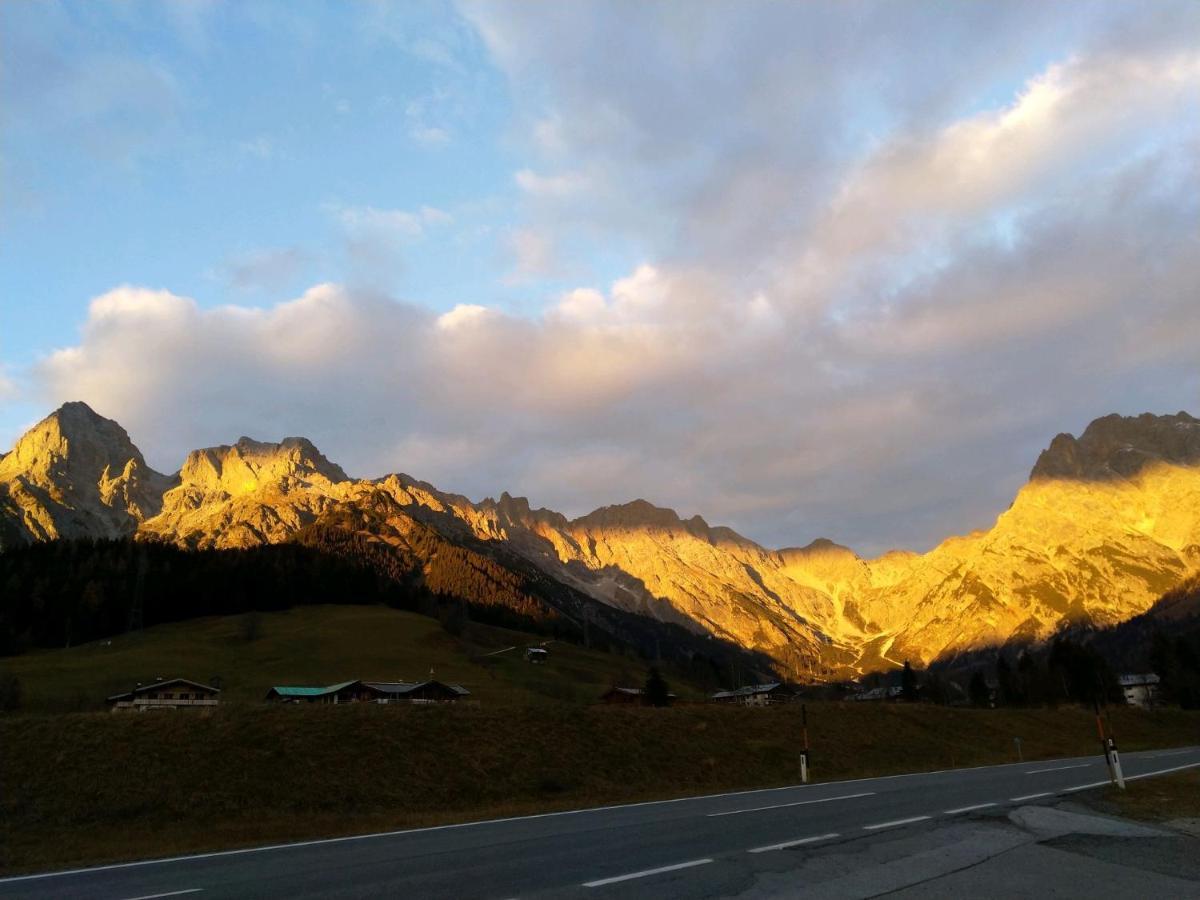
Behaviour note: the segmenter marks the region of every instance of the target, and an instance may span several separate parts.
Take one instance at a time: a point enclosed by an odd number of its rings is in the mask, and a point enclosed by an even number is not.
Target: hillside
[[[159,676],[180,676],[207,683],[219,677],[224,705],[258,707],[270,686],[278,684],[329,684],[352,679],[404,681],[429,677],[464,684],[481,705],[510,707],[559,702],[591,703],[614,683],[639,686],[645,681],[647,665],[642,659],[590,650],[562,641],[549,642],[550,658],[545,666],[525,663],[520,655],[526,646],[545,643],[546,637],[475,623],[464,623],[456,635],[446,631],[435,618],[377,606],[303,606],[286,611],[258,614],[252,626],[245,615],[202,618],[159,626],[61,650],[35,651],[0,661],[0,671],[20,678],[25,712],[57,712],[104,709],[103,698]],[[665,670],[674,691],[684,697],[701,696],[703,684],[693,685],[669,667]]]
[[[528,621],[551,620],[649,654],[692,660],[701,657],[802,680],[818,680],[892,667],[907,659],[921,664],[1008,642],[1041,641],[1064,627],[1106,627],[1141,614],[1200,567],[1200,422],[1187,414],[1098,418],[1079,438],[1059,434],[1041,456],[1010,507],[986,531],[948,539],[928,553],[891,552],[870,560],[824,538],[799,548],[769,549],[698,516],[686,518],[642,500],[606,507],[574,520],[508,495],[476,503],[400,473],[372,480],[353,479],[303,437],[268,443],[251,440],[193,451],[174,477],[151,472],[119,426],[78,403],[65,406],[32,429],[0,463],[0,547],[57,537],[126,535],[198,550],[316,542],[321,552],[349,553],[437,595],[506,610]]]

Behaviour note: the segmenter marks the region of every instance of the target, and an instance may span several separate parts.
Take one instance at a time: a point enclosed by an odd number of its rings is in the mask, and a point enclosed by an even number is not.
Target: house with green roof
[[[374,692],[360,681],[354,680],[327,686],[274,686],[267,692],[266,701],[280,703],[314,703],[335,704],[374,700]]]

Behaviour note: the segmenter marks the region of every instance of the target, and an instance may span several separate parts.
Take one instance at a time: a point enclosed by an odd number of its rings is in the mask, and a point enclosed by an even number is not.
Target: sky
[[[477,500],[506,491],[571,515],[640,497],[782,547],[826,536],[866,553],[931,547],[947,535],[988,527],[1009,503],[1050,438],[1105,414],[1200,412],[1200,5],[1194,2],[942,3],[844,2],[338,2],[0,2],[0,447],[65,400],[83,400],[123,425],[154,467],[172,473],[194,447],[304,434],[357,478],[402,471]]]

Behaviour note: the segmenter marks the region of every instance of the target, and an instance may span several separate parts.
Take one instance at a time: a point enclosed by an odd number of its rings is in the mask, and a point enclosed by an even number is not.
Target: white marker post
[[[807,722],[806,704],[802,704],[802,722],[803,744],[800,755],[801,777],[802,784],[807,784],[809,780],[808,769],[809,746]]]
[[[1125,790],[1125,783],[1118,752],[1114,739],[1110,736],[1108,740],[1108,753],[1110,761],[1110,765],[1113,773],[1114,779],[1121,790]]]

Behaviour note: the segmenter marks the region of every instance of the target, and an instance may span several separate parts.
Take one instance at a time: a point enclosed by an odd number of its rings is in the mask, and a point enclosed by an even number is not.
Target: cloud
[[[298,278],[314,261],[313,255],[300,247],[280,247],[259,249],[232,257],[212,274],[215,279],[238,291],[263,291],[278,292],[284,290]]]
[[[187,449],[248,433],[265,438],[303,432],[359,476],[400,469],[477,498],[506,489],[573,514],[638,495],[728,524],[773,545],[802,544],[821,534],[870,550],[930,546],[949,531],[985,527],[1008,502],[1048,439],[1108,412],[1197,410],[1200,258],[1200,122],[1185,113],[1197,101],[1200,7],[1164,2],[1150,16],[1117,3],[1079,3],[1068,17],[1051,3],[975,4],[946,10],[890,4],[761,4],[483,4],[465,11],[510,82],[517,109],[511,144],[525,158],[511,168],[520,198],[509,233],[518,283],[585,269],[577,256],[621,246],[636,263],[607,283],[581,283],[550,298],[538,314],[516,316],[488,297],[467,298],[448,312],[400,302],[360,285],[323,285],[264,309],[202,305],[174,294],[124,286],[93,300],[79,341],[42,361],[32,378],[47,403],[80,397],[123,422],[158,466],[176,466]],[[448,221],[436,209],[329,207],[350,246],[395,260]]]
[[[353,279],[375,286],[388,286],[403,268],[403,255],[406,248],[425,238],[430,230],[447,226],[453,222],[453,217],[445,211],[431,206],[424,206],[414,210],[379,208],[372,206],[346,206],[331,204],[324,207],[341,227],[345,240],[345,247]]]

